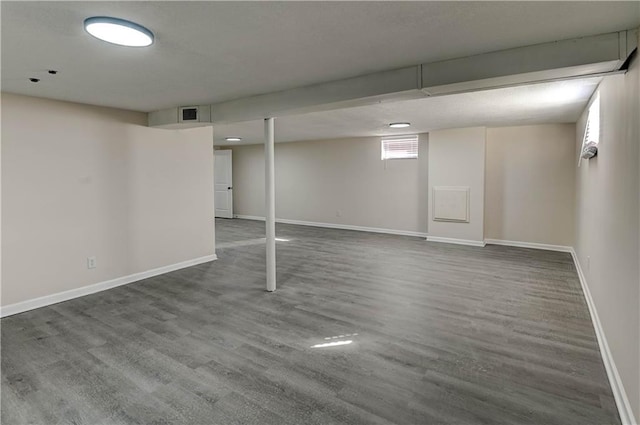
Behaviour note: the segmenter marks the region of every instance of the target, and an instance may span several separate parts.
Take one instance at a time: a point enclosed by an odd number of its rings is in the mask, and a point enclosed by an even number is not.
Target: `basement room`
[[[550,2],[355,2],[1,1],[1,158],[0,423],[15,425],[235,424],[640,425],[640,66],[638,57],[640,1]]]

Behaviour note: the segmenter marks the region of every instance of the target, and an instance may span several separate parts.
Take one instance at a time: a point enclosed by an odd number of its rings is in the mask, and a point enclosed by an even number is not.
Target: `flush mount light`
[[[410,126],[410,123],[408,122],[398,122],[394,123],[390,123],[389,126],[391,128],[405,128]]]
[[[126,20],[109,17],[89,17],[84,22],[85,30],[91,35],[101,40],[117,45],[131,47],[143,47],[151,45],[154,40],[154,36],[152,32],[140,25]]]
[[[224,140],[231,142],[238,142],[242,140],[242,138],[238,137],[228,137]]]

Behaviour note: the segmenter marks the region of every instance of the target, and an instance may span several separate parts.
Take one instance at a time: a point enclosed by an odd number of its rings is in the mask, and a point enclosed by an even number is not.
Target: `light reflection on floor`
[[[336,339],[351,337],[358,336],[358,333],[353,333],[351,334],[345,334],[334,336],[329,337],[325,337],[324,340],[337,340],[329,342],[322,343],[311,346],[311,348],[323,348],[336,346],[347,345],[353,343],[353,340],[349,339],[350,340],[338,340]]]
[[[347,345],[352,343],[354,341],[350,340],[343,340],[339,341],[335,341],[326,343],[318,344],[311,346],[311,348],[323,348],[336,346]]]

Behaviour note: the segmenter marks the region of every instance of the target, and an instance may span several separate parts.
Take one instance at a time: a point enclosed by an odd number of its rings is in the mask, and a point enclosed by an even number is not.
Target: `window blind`
[[[589,108],[586,128],[585,129],[585,133],[583,141],[583,148],[589,143],[599,144],[600,128],[600,105],[599,92]]]
[[[409,135],[407,136],[403,136],[383,137],[381,141],[381,160],[392,159],[413,159],[418,158],[418,135]]]
[[[578,162],[578,166],[580,166],[584,154],[586,158],[591,158],[597,150],[597,146],[600,138],[600,101],[599,92],[597,92],[593,101],[589,107],[581,149]]]

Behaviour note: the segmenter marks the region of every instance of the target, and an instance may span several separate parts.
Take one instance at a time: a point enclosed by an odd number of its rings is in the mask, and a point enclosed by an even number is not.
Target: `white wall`
[[[552,124],[544,125],[492,128],[478,128],[437,131],[430,136],[437,141],[430,147],[427,134],[421,135],[419,161],[406,160],[388,161],[386,170],[380,158],[379,138],[364,138],[276,144],[276,205],[278,218],[314,222],[381,228],[426,233],[428,216],[428,171],[437,174],[442,185],[473,185],[472,222],[468,224],[437,222],[430,221],[432,236],[480,241],[484,238],[555,245],[572,246],[574,229],[575,155],[575,124]],[[263,217],[264,213],[264,149],[262,145],[233,146],[234,214]],[[336,217],[336,211],[341,211],[342,217]],[[486,136],[486,165],[484,149]],[[485,170],[486,180],[482,187]]]
[[[601,134],[598,156],[584,162],[577,170],[576,222],[576,240],[575,249],[614,360],[636,419],[640,424],[640,272],[638,268],[640,253],[639,193],[640,189],[639,162],[640,154],[639,59],[635,57],[628,74],[606,77],[599,86],[601,102]],[[575,153],[577,159],[582,140],[587,114],[586,109],[577,123]]]
[[[429,153],[428,174],[429,188],[428,229],[429,237],[465,240],[482,243],[484,239],[485,143],[486,131],[484,127],[467,128],[435,131],[429,134]],[[434,186],[468,186],[470,190],[470,218],[468,223],[433,221],[432,199]]]
[[[486,154],[485,233],[485,238],[503,240],[567,246],[572,246],[574,241],[574,206],[576,158],[575,149],[575,124],[551,124],[545,125],[487,128]]]
[[[146,114],[7,94],[2,93],[2,263],[2,306],[8,305],[192,259],[214,254],[212,129],[208,128],[177,131],[146,128]],[[87,270],[87,256],[97,256],[97,269]]]
[[[426,233],[426,206],[427,156],[426,135],[421,135],[419,149],[419,159],[381,161],[380,138],[358,138],[276,144],[275,153],[276,175],[276,218]],[[234,214],[256,216],[264,216],[264,149],[262,145],[234,146],[233,158]]]

